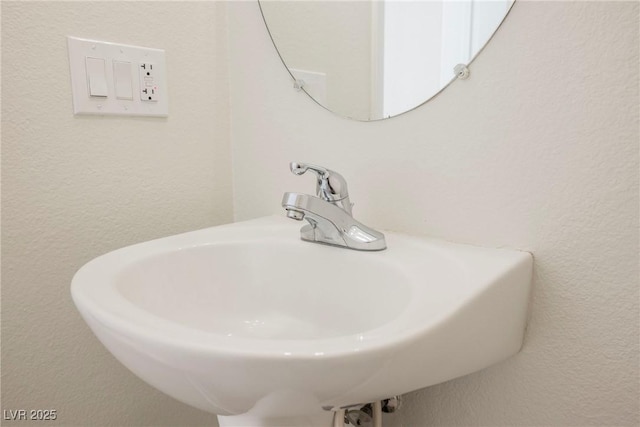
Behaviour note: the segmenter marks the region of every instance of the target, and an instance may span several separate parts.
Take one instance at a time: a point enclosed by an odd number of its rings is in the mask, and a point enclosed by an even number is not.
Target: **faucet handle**
[[[297,162],[290,162],[290,169],[292,173],[296,175],[300,175],[304,174],[307,170],[311,170],[317,174],[319,179],[326,176],[330,172],[326,168],[319,166],[305,163]]]
[[[290,162],[290,168],[291,172],[296,175],[301,175],[309,170],[315,173],[317,178],[316,191],[317,196],[328,202],[338,205],[351,215],[351,209],[352,205],[349,201],[348,189],[346,181],[343,176],[336,172],[320,166],[305,163],[295,162]]]

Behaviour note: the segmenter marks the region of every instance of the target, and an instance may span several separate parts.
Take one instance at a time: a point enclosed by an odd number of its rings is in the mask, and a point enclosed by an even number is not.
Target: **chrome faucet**
[[[301,175],[308,171],[312,171],[317,176],[316,189],[316,196],[288,192],[283,195],[282,205],[287,213],[287,217],[300,221],[305,218],[309,223],[301,228],[301,239],[306,241],[320,243],[366,251],[378,251],[386,248],[386,242],[383,234],[362,224],[352,217],[352,204],[349,199],[347,184],[344,178],[336,172],[322,167],[303,163],[291,162],[290,167],[292,174]]]

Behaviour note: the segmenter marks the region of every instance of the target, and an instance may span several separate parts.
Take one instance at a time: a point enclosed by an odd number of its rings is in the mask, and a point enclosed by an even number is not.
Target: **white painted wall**
[[[412,112],[387,121],[363,123],[342,119],[328,112],[291,88],[291,83],[270,42],[255,3],[232,4],[229,9],[233,168],[235,217],[239,220],[270,214],[281,214],[280,202],[283,191],[314,191],[312,178],[291,176],[286,165],[292,160],[314,162],[339,170],[349,181],[355,215],[371,226],[492,247],[510,247],[533,251],[536,261],[530,320],[524,348],[516,357],[481,372],[410,394],[402,412],[388,421],[391,426],[463,425],[636,426],[639,422],[638,177],[638,81],[639,77],[638,2],[517,2],[501,30],[471,67],[471,79],[456,82],[433,101]],[[238,71],[250,68],[260,68],[261,79]]]
[[[98,255],[129,244],[231,221],[232,217],[225,12],[224,4],[173,2],[2,2],[2,409],[57,409],[57,422],[2,422],[2,425],[129,426],[215,426],[215,416],[191,408],[151,388],[126,370],[95,338],[73,306],[69,289],[71,278],[80,266]],[[166,49],[171,115],[166,119],[73,116],[66,35]]]

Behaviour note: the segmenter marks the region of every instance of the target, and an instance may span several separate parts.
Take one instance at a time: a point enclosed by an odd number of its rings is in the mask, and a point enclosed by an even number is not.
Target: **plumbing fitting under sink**
[[[365,225],[354,219],[352,215],[352,203],[350,203],[346,181],[341,175],[334,171],[318,166],[302,163],[290,162],[290,170],[296,175],[301,175],[310,170],[317,175],[316,196],[288,192],[283,195],[282,205],[287,212],[287,217],[296,220],[306,219],[310,224],[301,228],[301,240],[366,251],[377,251],[386,249],[384,234]]]

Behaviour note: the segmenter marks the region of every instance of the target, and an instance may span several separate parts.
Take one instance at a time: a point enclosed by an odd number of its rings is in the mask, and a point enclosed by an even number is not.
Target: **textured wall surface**
[[[294,91],[262,24],[257,4],[245,3],[229,6],[231,103],[235,217],[240,220],[278,212],[283,191],[314,191],[312,177],[290,175],[287,165],[290,160],[314,162],[339,170],[349,181],[355,215],[372,226],[491,247],[510,247],[533,251],[535,258],[535,280],[525,346],[517,356],[477,373],[410,394],[402,412],[386,421],[392,426],[462,425],[511,426],[519,425],[554,426],[638,426],[639,416],[638,174],[639,3],[635,2],[517,2],[501,30],[471,67],[471,79],[456,82],[433,101],[408,114],[382,122],[362,123],[341,119]],[[260,77],[238,71],[248,68],[260,68]]]
[[[73,306],[68,288],[77,268],[98,255],[129,244],[232,221],[226,41],[225,21],[224,4],[173,2],[12,2],[2,1],[2,409],[57,409],[57,422],[36,422],[32,425],[107,426],[216,425],[215,416],[188,407],[151,388],[130,373],[108,353],[89,330]],[[171,114],[167,119],[149,118],[73,117],[66,39],[67,35],[166,49]],[[29,422],[15,422],[24,427]]]

